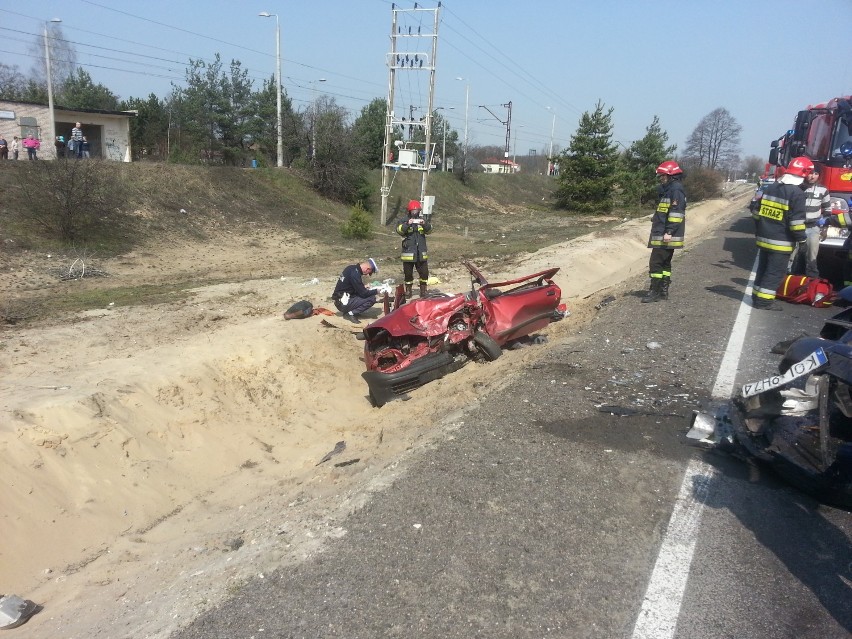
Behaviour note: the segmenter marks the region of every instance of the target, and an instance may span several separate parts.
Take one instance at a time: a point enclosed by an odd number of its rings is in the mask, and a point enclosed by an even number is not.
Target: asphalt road
[[[755,256],[751,223],[745,216],[676,258],[670,301],[651,305],[638,302],[645,280],[630,281],[600,312],[591,326],[565,343],[553,344],[536,365],[453,424],[436,445],[413,455],[391,486],[375,495],[344,522],[346,533],[306,561],[256,580],[175,635],[178,639],[261,637],[422,637],[735,638],[836,638],[852,636],[852,514],[815,503],[764,468],[692,446],[685,437],[692,411],[713,405],[714,388],[726,387],[720,369],[728,367],[733,385],[774,374],[779,356],[770,354],[774,343],[806,333],[815,334],[832,310],[782,304],[781,311],[753,311],[733,361],[726,354]]]

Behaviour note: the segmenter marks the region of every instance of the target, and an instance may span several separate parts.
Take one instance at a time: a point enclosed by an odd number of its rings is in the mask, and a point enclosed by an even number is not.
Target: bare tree
[[[752,155],[751,155],[744,158],[742,166],[745,177],[753,180],[759,177],[764,172],[766,161],[767,159]]]
[[[47,23],[47,44],[50,55],[52,81],[54,90],[59,94],[63,85],[73,74],[77,67],[77,52],[73,45],[64,38],[64,34],[60,23]],[[29,54],[36,61],[32,64],[30,75],[37,83],[46,85],[46,73],[45,46],[43,33],[39,33],[29,46]]]
[[[11,66],[0,62],[0,96],[15,100],[21,91],[26,82],[26,79],[16,66]]]
[[[684,156],[689,166],[701,168],[705,167],[714,170],[726,168],[737,163],[740,149],[740,136],[742,128],[727,110],[721,107],[714,110],[702,118],[687,140]]]

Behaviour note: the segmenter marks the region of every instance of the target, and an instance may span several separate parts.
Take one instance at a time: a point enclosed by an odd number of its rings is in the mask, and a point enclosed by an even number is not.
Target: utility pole
[[[464,174],[466,170],[468,143],[468,127],[469,105],[469,93],[470,85],[468,79],[461,77],[456,77],[456,81],[465,81],[465,122],[464,127],[463,150],[463,158],[462,173]]]
[[[545,109],[552,110],[553,114],[551,135],[550,140],[550,146],[548,158],[548,175],[552,174],[551,168],[553,165],[553,145],[555,129],[556,114],[555,110],[548,106]]]
[[[391,172],[397,170],[418,170],[422,172],[421,180],[420,201],[424,202],[431,158],[431,131],[434,97],[440,2],[438,8],[428,9],[415,4],[413,9],[400,9],[394,2],[392,6],[391,49],[387,56],[387,64],[389,71],[387,108],[385,122],[385,136],[382,165],[381,207],[380,222],[382,226],[386,226],[388,215],[388,199],[392,185]],[[402,72],[425,72],[429,74],[428,103],[425,110],[425,116],[418,122],[414,122],[413,113],[416,107],[409,105],[410,122],[397,116],[395,105],[397,74]],[[396,163],[390,160],[394,149],[394,137],[396,130],[409,124],[409,143],[415,126],[423,126],[425,134],[425,160],[421,163],[407,164],[404,168],[399,161],[399,155],[403,149],[397,149]],[[399,46],[408,40],[415,41],[427,37],[431,42],[431,53],[406,51]],[[400,16],[412,15],[420,26],[415,28],[411,27],[404,30],[399,27]],[[430,30],[418,14],[433,13],[433,23]],[[405,144],[399,140],[397,144]]]
[[[283,167],[283,138],[282,115],[282,107],[281,94],[282,90],[281,81],[281,48],[280,25],[279,16],[265,11],[258,14],[261,17],[276,17],[276,84],[277,98],[276,102],[277,120],[276,124],[277,134],[277,167]]]
[[[500,105],[508,109],[507,119],[503,121],[486,106],[481,104],[480,107],[485,109],[499,122],[506,127],[506,138],[504,150],[504,160],[501,164],[501,172],[508,171],[508,167],[506,164],[508,161],[510,147],[511,131],[511,118],[512,102],[510,101],[506,104]]]
[[[508,109],[508,112],[506,124],[506,135],[504,155],[504,163],[508,163],[510,147],[511,131],[511,121],[512,103],[510,100],[507,104],[501,105]],[[504,164],[506,172],[510,172],[508,164]]]

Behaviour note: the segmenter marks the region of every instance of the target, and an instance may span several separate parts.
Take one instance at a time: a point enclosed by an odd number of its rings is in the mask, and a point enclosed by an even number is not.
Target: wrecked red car
[[[559,269],[554,268],[508,281],[489,283],[474,264],[464,261],[471,275],[471,291],[452,295],[441,294],[405,301],[398,288],[393,310],[363,329],[364,355],[367,371],[362,374],[368,385],[371,400],[377,407],[416,388],[458,369],[472,359],[491,361],[499,357],[505,344],[528,336],[565,315],[564,306],[560,307],[561,291],[552,278]]]

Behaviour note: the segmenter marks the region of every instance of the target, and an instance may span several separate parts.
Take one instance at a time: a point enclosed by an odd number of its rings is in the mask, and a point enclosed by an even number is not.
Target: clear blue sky
[[[469,87],[468,127],[470,143],[504,145],[507,102],[513,102],[511,146],[522,156],[528,149],[547,150],[554,130],[554,147],[565,148],[583,111],[592,111],[598,99],[613,109],[614,137],[625,144],[642,137],[655,114],[680,151],[700,119],[718,106],[726,108],[742,126],[742,155],[766,156],[769,142],[789,127],[796,112],[807,105],[852,92],[852,61],[843,35],[852,23],[852,1],[828,0],[810,4],[781,0],[693,0],[667,3],[638,0],[601,0],[594,2],[567,0],[444,0],[439,16],[435,107],[444,107],[450,125],[462,135],[465,123],[465,89]],[[189,58],[210,60],[217,51],[226,63],[238,59],[258,86],[275,72],[275,18],[258,17],[263,10],[280,15],[283,83],[297,110],[307,108],[314,90],[332,96],[355,115],[372,99],[387,94],[392,4],[389,0],[160,0],[33,0],[16,3],[0,1],[0,60],[27,72],[36,61],[28,54],[46,19],[61,18],[64,36],[75,45],[79,62],[93,77],[121,97],[167,96],[173,82],[181,85]],[[426,106],[425,73],[398,74],[398,103]],[[431,14],[421,11],[420,17],[431,30]],[[397,8],[412,9],[414,2],[396,2]],[[418,3],[425,8],[437,7],[434,1]],[[432,50],[422,38],[418,50]]]

